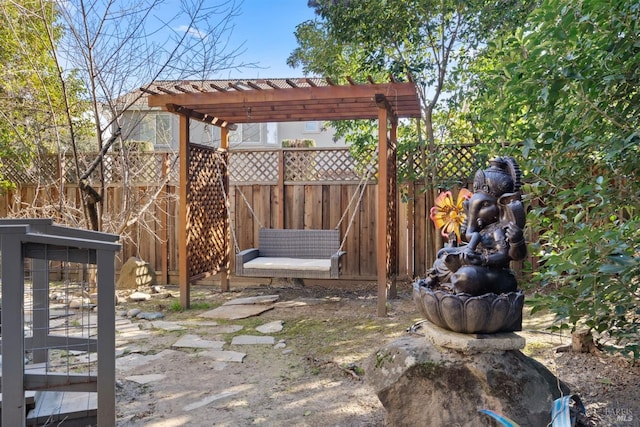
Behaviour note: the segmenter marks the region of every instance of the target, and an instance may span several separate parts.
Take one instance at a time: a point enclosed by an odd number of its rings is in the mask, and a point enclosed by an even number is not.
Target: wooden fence
[[[238,151],[229,152],[230,185],[228,199],[233,251],[258,246],[257,238],[259,227],[310,228],[339,228],[347,254],[343,263],[342,277],[347,280],[376,280],[376,246],[375,241],[377,194],[375,177],[376,171],[356,162],[345,148],[323,148]],[[117,268],[132,255],[148,261],[157,270],[160,283],[178,283],[178,231],[176,225],[178,206],[177,164],[173,153],[138,153],[126,163],[118,152],[105,156],[105,190],[102,216],[104,231],[122,234],[123,247],[117,261]],[[83,227],[81,193],[74,182],[76,175],[72,160],[53,156],[26,170],[4,160],[0,170],[4,177],[16,183],[16,189],[4,191],[0,198],[0,217],[49,217],[62,224]],[[398,270],[400,278],[412,278],[424,274],[442,243],[429,218],[429,211],[439,190],[433,189],[424,180],[401,184],[398,193]],[[444,158],[451,158],[456,175],[447,178],[464,185],[478,166],[471,161],[472,147],[456,146],[441,148]],[[91,163],[93,155],[81,160],[81,165]]]

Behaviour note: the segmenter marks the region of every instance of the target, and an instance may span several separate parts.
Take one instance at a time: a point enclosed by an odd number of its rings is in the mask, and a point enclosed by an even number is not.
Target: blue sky
[[[302,70],[290,68],[286,63],[287,58],[297,45],[294,33],[296,26],[303,22],[314,18],[314,11],[307,6],[307,0],[244,0],[239,11],[240,15],[236,19],[231,41],[234,45],[244,42],[244,52],[240,58],[244,63],[258,62],[262,68],[249,68],[238,71],[232,71],[216,77],[223,78],[255,79],[260,78],[299,77],[303,75]]]

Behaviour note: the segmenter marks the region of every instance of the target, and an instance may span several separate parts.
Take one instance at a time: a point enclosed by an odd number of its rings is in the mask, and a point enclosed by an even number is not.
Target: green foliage
[[[57,3],[32,0],[22,0],[14,2],[0,2],[0,85],[0,157],[16,159],[26,170],[33,166],[36,157],[40,154],[61,150],[68,146],[69,133],[65,128],[68,113],[76,117],[80,129],[82,124],[81,113],[85,111],[86,105],[81,100],[82,88],[73,74],[69,74],[67,85],[68,99],[64,95],[64,91],[53,53],[52,43],[58,42],[63,34],[62,30],[56,23],[60,16]],[[6,187],[12,184],[0,179],[0,187]]]
[[[558,314],[558,328],[571,328],[585,324],[638,358],[638,324],[640,320],[640,148],[640,8],[636,2],[592,0],[581,2],[546,0],[530,13],[527,24],[513,34],[492,40],[475,66],[477,96],[467,116],[478,139],[485,141],[513,141],[522,143],[514,146],[504,142],[492,149],[521,158],[527,184],[526,191],[532,209],[528,216],[528,225],[539,240],[532,247],[542,265],[534,275],[533,289],[542,290],[535,300],[535,309],[549,308]]]
[[[400,121],[398,131],[398,149],[400,158],[411,158],[405,153],[420,152],[421,163],[427,164],[429,159],[424,155],[426,146],[441,143],[463,143],[476,141],[465,116],[459,113],[468,108],[467,95],[461,91],[469,87],[461,79],[468,79],[469,73],[462,72],[473,57],[474,53],[487,36],[508,31],[522,21],[532,2],[505,0],[500,2],[476,0],[472,1],[378,0],[316,0],[308,3],[315,8],[317,17],[298,26],[296,32],[299,47],[289,56],[288,63],[292,66],[302,66],[304,71],[330,77],[343,83],[348,75],[357,81],[367,81],[369,77],[378,82],[388,81],[390,75],[395,81],[415,81],[424,115],[421,121]],[[377,143],[377,133],[370,122],[344,122],[332,125],[351,145],[362,164],[366,164]],[[418,179],[411,162],[399,162],[399,179]],[[432,172],[429,167],[417,168],[425,174]]]
[[[315,139],[282,139],[282,147],[287,148],[306,148],[315,147]]]

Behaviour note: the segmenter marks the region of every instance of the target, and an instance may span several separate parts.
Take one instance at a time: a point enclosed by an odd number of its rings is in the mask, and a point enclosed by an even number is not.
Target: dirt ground
[[[279,285],[251,285],[223,293],[211,286],[192,288],[192,309],[182,311],[178,309],[177,288],[166,288],[171,297],[156,296],[146,303],[125,303],[117,308],[123,310],[139,307],[145,310],[157,310],[165,315],[163,320],[192,324],[187,330],[169,332],[152,328],[149,335],[129,344],[142,354],[151,355],[167,350],[183,334],[194,334],[206,340],[225,340],[225,349],[246,353],[243,362],[217,362],[202,356],[195,350],[176,349],[135,370],[117,373],[117,414],[119,426],[224,426],[231,427],[254,426],[385,426],[385,411],[367,381],[362,362],[384,344],[405,334],[408,327],[422,318],[411,299],[411,283],[398,284],[399,298],[388,301],[388,317],[376,317],[376,285],[372,283],[348,290],[307,285],[303,286],[284,283]],[[524,352],[543,363],[582,398],[594,426],[640,426],[640,367],[631,365],[627,360],[600,352],[584,354],[554,351],[556,347],[570,342],[569,337],[552,334],[544,330],[549,320],[543,316],[526,319],[522,335],[528,340]],[[244,326],[242,331],[215,336],[209,326],[197,324],[209,320],[198,316],[231,299],[258,295],[279,295],[279,301],[296,301],[288,307],[275,308],[255,317],[218,323]],[[280,345],[230,345],[232,335],[260,335],[254,327],[277,320],[283,321],[283,331],[271,334]],[[165,379],[142,385],[126,379],[132,375],[163,374]],[[147,320],[133,320],[145,329]]]

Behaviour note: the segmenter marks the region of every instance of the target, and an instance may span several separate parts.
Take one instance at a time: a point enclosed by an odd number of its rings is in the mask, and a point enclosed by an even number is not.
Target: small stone
[[[274,349],[281,349],[286,348],[286,343],[281,341],[276,344],[275,343]]]

